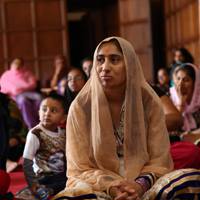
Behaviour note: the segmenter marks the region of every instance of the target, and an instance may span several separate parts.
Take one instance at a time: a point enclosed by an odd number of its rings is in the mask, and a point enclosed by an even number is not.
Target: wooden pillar
[[[134,48],[140,59],[146,79],[149,81],[153,81],[152,47],[151,29],[150,14],[150,9],[149,0],[119,0],[119,17],[120,35],[131,42],[132,43]]]

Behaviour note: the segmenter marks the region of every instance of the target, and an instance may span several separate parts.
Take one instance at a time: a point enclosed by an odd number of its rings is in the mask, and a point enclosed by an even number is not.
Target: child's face
[[[40,106],[39,113],[40,121],[45,128],[52,131],[55,131],[59,124],[61,124],[66,119],[66,115],[64,112],[64,110],[61,103],[58,101],[51,98],[45,98],[47,99],[43,100]]]

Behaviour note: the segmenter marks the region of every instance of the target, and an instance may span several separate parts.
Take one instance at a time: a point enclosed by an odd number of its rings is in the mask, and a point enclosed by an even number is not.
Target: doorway
[[[118,25],[116,22],[116,17],[118,14],[118,1],[116,0],[68,0],[67,10],[68,16],[68,23],[69,45],[69,50],[71,65],[76,67],[80,67],[81,60],[82,60],[86,57],[92,57],[95,49],[97,45],[100,41],[106,37],[113,35],[118,35]]]

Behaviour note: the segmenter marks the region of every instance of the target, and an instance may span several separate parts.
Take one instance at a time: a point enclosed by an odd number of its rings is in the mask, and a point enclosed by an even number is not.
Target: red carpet
[[[27,186],[27,184],[24,177],[24,173],[23,173],[22,169],[18,168],[16,171],[12,172],[9,174],[11,179],[11,183],[8,191],[13,193],[14,194],[20,190]]]

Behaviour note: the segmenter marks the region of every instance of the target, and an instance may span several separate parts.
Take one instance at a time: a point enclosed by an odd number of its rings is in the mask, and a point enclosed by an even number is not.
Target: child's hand
[[[32,193],[35,195],[37,193],[37,189],[41,187],[40,186],[38,183],[33,183],[30,189],[31,189]]]
[[[182,104],[186,103],[187,98],[188,96],[187,91],[182,85],[178,85],[176,86],[177,94]]]

